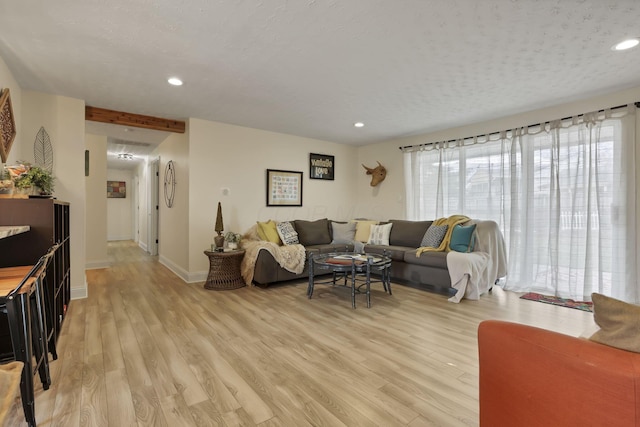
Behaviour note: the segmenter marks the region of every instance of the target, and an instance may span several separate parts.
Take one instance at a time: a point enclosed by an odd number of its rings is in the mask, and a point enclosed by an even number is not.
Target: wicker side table
[[[204,254],[208,256],[210,263],[210,267],[207,279],[204,288],[211,290],[225,290],[236,289],[245,286],[244,281],[241,276],[241,263],[245,253],[245,250],[236,250],[228,252],[220,252],[204,251]]]

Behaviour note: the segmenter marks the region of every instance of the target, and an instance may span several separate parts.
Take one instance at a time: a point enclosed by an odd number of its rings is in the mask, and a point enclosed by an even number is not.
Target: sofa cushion
[[[375,225],[378,224],[378,221],[368,220],[355,220],[356,226],[355,240],[365,243],[369,240],[370,230],[371,225]]]
[[[316,251],[322,254],[336,252],[352,252],[354,247],[353,248],[353,244],[324,244],[320,245],[315,245],[305,246],[306,249]]]
[[[383,225],[370,225],[370,234],[366,244],[389,245],[389,236],[393,225],[392,223],[388,223]]]
[[[449,246],[450,249],[457,252],[472,252],[475,244],[474,233],[476,226],[476,224],[465,226],[458,224],[453,229]]]
[[[446,233],[448,229],[448,225],[431,225],[426,232],[423,237],[420,243],[420,247],[428,247],[439,248]]]
[[[295,220],[294,225],[297,232],[299,241],[303,246],[307,246],[325,244],[329,244],[331,240],[329,229],[329,220],[325,218],[314,221]]]
[[[277,228],[277,224],[274,220],[270,220],[266,222],[257,222],[257,230],[259,237],[263,240],[282,245],[282,242],[278,234]]]
[[[404,261],[405,252],[414,250],[416,248],[407,247],[403,246],[385,245],[375,245],[367,244],[364,248],[364,252],[367,253],[382,255],[386,255],[395,261]]]
[[[416,255],[416,250],[405,252],[404,258],[404,262],[409,263],[407,264],[421,265],[443,269],[447,269],[447,264],[446,260],[447,254],[446,252],[423,252],[418,258]]]
[[[632,304],[596,293],[592,293],[592,297],[594,313],[594,319],[596,323],[601,329],[591,336],[590,340],[606,345],[629,351],[640,353],[640,306]]]
[[[285,221],[277,224],[276,229],[277,227],[277,232],[283,244],[286,245],[299,244],[298,235],[293,226],[291,222]]]
[[[389,244],[396,246],[404,246],[414,248],[419,247],[422,238],[432,224],[432,221],[418,221],[398,220],[392,219],[390,221],[393,225],[389,239]]]
[[[356,224],[352,222],[350,223],[343,223],[331,221],[332,233],[332,244],[348,244],[353,243],[355,238],[356,228]]]

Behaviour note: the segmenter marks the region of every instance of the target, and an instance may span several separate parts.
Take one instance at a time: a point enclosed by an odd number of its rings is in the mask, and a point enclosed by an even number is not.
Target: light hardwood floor
[[[359,296],[357,309],[352,310],[347,290],[317,285],[313,300],[306,298],[306,283],[302,281],[265,288],[247,287],[230,291],[207,291],[201,284],[186,284],[131,242],[109,243],[109,252],[113,265],[108,269],[87,271],[89,298],[71,302],[58,345],[59,359],[51,363],[52,387],[44,392],[36,378],[36,413],[39,426],[299,426],[473,426],[478,424],[478,367],[476,333],[479,322],[485,319],[503,319],[537,326],[577,336],[593,325],[593,314],[519,299],[518,295],[498,289],[476,301],[463,300],[460,304],[449,303],[446,297],[395,284],[392,297],[378,287],[373,291],[371,308],[367,310],[363,296]],[[7,426],[26,425],[19,400],[15,401]]]

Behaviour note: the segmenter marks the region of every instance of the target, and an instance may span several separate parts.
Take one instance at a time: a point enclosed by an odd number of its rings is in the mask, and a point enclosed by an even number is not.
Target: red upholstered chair
[[[583,339],[520,324],[492,320],[481,322],[478,331],[479,357],[480,425],[484,427],[575,426],[640,426],[640,353],[625,351]]]

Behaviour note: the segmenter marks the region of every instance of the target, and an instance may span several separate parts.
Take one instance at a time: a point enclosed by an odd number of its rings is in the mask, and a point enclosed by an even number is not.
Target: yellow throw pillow
[[[379,221],[365,220],[355,220],[356,226],[355,240],[361,242],[366,243],[369,238],[371,225],[377,225]]]
[[[257,222],[258,227],[257,230],[259,237],[263,240],[278,244],[278,245],[282,245],[282,242],[278,234],[277,229],[277,224],[274,220],[270,220],[266,222]]]

